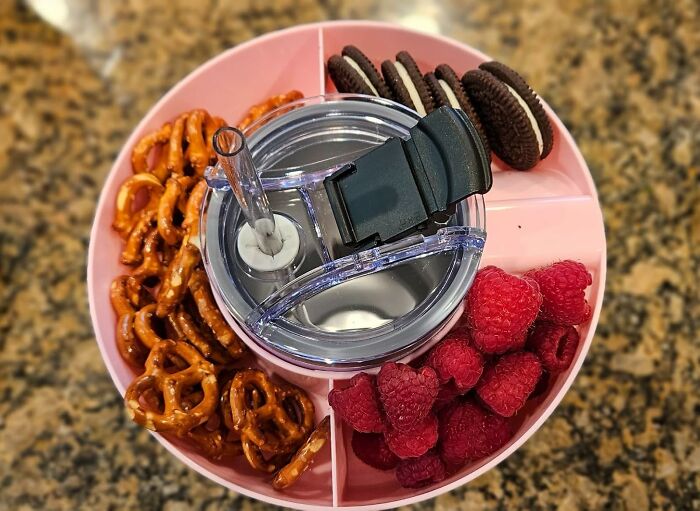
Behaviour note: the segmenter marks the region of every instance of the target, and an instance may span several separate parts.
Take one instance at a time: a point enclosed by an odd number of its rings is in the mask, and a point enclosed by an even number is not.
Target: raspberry
[[[442,459],[452,470],[456,470],[466,462],[478,460],[491,454],[503,446],[510,438],[512,434],[508,421],[504,418],[487,411],[477,404],[471,401],[456,401],[441,413],[439,430],[440,438],[440,455]]]
[[[523,348],[527,331],[536,318],[543,300],[536,282],[531,279],[514,276],[497,267],[488,266],[478,272],[467,295],[465,315],[475,347],[485,353],[500,353]]]
[[[589,321],[591,314],[591,307],[586,301],[584,291],[592,282],[592,277],[583,264],[569,260],[565,260],[546,267],[529,271],[525,275],[538,282],[543,297],[542,308],[539,319],[562,325],[573,326]]]
[[[430,413],[439,389],[439,381],[433,368],[423,367],[417,370],[405,364],[390,362],[383,365],[377,377],[377,385],[380,399],[389,422],[394,429],[407,430],[412,428]]]
[[[453,402],[455,398],[462,394],[455,384],[453,380],[440,387],[437,397],[433,406],[435,410],[440,410]]]
[[[444,480],[446,476],[445,466],[439,456],[434,452],[430,452],[418,458],[414,458],[400,461],[396,469],[396,475],[397,479],[402,486],[406,488],[420,488]]]
[[[349,386],[344,389],[332,389],[328,396],[328,402],[338,416],[345,421],[357,431],[369,433],[374,432],[379,433],[384,431],[384,426],[376,389],[373,377],[365,373],[359,373],[350,380]]]
[[[504,355],[493,364],[486,368],[483,375],[476,388],[476,393],[485,404],[496,413],[505,417],[509,417],[515,414],[525,403],[529,395],[533,392],[542,373],[542,367],[540,362],[534,354],[527,352],[517,352]]]
[[[438,421],[434,414],[430,414],[412,428],[407,430],[400,430],[392,428],[388,428],[385,433],[385,439],[390,450],[401,459],[421,456],[433,447],[434,447],[438,439]]]
[[[552,374],[557,374],[568,369],[574,358],[579,342],[579,335],[575,328],[571,326],[562,326],[544,322],[537,322],[527,341],[527,347],[538,356],[545,370]]]
[[[351,443],[354,454],[364,463],[380,470],[388,470],[394,468],[400,460],[389,448],[382,434],[372,433],[362,433],[354,430],[352,437]]]
[[[474,348],[470,346],[470,337],[465,331],[456,334],[451,333],[437,344],[430,352],[425,364],[435,369],[441,384],[445,384],[452,380],[461,394],[472,388],[478,381],[483,371],[484,363],[482,355]]]

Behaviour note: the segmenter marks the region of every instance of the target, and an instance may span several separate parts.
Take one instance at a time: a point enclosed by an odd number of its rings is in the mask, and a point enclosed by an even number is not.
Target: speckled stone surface
[[[90,226],[100,186],[131,129],[161,95],[196,66],[225,49],[261,33],[299,23],[331,18],[371,18],[424,26],[470,44],[521,70],[561,117],[575,136],[596,180],[608,229],[609,277],[603,314],[588,359],[569,394],[542,429],[511,458],[469,485],[415,507],[419,509],[613,509],[643,511],[650,509],[700,509],[700,4],[694,0],[634,2],[447,1],[436,7],[420,1],[186,1],[120,2],[89,0],[37,0],[26,2],[0,1],[0,510],[144,509],[155,510],[271,509],[267,505],[230,493],[175,461],[153,438],[126,420],[119,397],[101,361],[90,324],[85,287],[86,252]]]

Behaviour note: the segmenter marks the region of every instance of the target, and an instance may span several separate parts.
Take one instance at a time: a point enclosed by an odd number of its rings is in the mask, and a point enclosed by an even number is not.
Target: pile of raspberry
[[[581,263],[567,260],[526,272],[521,278],[494,266],[485,267],[478,272],[465,300],[465,311],[456,328],[438,343],[414,366],[392,362],[384,364],[376,376],[360,373],[353,377],[345,388],[332,390],[327,397],[336,414],[354,429],[351,444],[355,455],[366,464],[379,470],[394,470],[399,483],[406,488],[421,488],[441,481],[467,464],[489,456],[505,445],[514,433],[514,418],[529,399],[544,392],[550,377],[569,369],[580,342],[575,326],[590,320],[591,309],[585,298],[585,290],[592,282],[592,276]]]

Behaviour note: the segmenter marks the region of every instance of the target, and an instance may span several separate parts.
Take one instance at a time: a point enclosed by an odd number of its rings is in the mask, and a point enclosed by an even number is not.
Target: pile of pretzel
[[[328,437],[328,418],[324,419],[314,430],[314,406],[304,391],[287,383],[277,384],[259,369],[236,369],[246,350],[217,307],[203,266],[198,242],[200,210],[208,186],[203,178],[205,168],[216,160],[211,138],[226,122],[200,108],[183,114],[140,139],[133,149],[131,161],[134,174],[123,183],[116,198],[116,210],[113,226],[125,242],[120,261],[131,269],[111,282],[110,296],[117,318],[116,342],[121,356],[139,375],[128,388],[124,397],[128,413],[135,422],[149,429],[188,439],[206,455],[216,460],[243,454],[253,468],[265,473],[274,473],[273,486],[279,489],[287,488],[305,471]],[[301,97],[296,90],[253,107],[241,124],[245,127],[272,109]]]

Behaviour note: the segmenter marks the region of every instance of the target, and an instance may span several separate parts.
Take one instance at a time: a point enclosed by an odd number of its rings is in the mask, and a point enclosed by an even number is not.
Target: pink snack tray
[[[606,267],[606,247],[602,217],[592,177],[571,135],[553,111],[545,104],[554,128],[554,147],[551,154],[531,172],[508,171],[499,161],[493,161],[494,185],[485,197],[488,238],[481,265],[494,264],[514,273],[568,258],[582,261],[593,274],[593,283],[587,294],[595,310],[591,322],[581,328],[582,342],[571,368],[550,382],[548,391],[528,404],[516,434],[507,445],[488,458],[464,467],[459,473],[438,484],[417,490],[400,488],[392,472],[381,472],[365,465],[355,458],[350,447],[351,430],[334,417],[326,399],[329,389],[342,385],[353,373],[321,371],[298,368],[256,348],[258,366],[306,389],[316,404],[317,420],[330,413],[332,422],[330,445],[294,487],[284,492],[274,491],[266,478],[253,471],[241,457],[232,464],[213,462],[175,439],[153,434],[176,458],[212,480],[235,491],[269,503],[301,509],[383,509],[414,503],[450,490],[471,481],[509,456],[538,429],[562,399],[578,372],[592,340],[602,304]],[[136,127],[114,163],[100,197],[91,234],[88,261],[88,289],[91,315],[99,348],[116,387],[122,395],[135,375],[119,355],[115,342],[115,315],[108,300],[111,280],[127,271],[118,261],[122,241],[112,229],[115,195],[121,183],[131,174],[130,151],[139,138],[182,112],[201,107],[235,124],[250,106],[272,95],[298,88],[307,97],[336,91],[323,69],[328,58],[350,43],[358,46],[377,64],[404,49],[411,53],[424,73],[445,62],[461,73],[491,59],[476,50],[452,40],[382,23],[351,21],[305,25],[265,35],[227,51],[199,67],[162,98]]]

